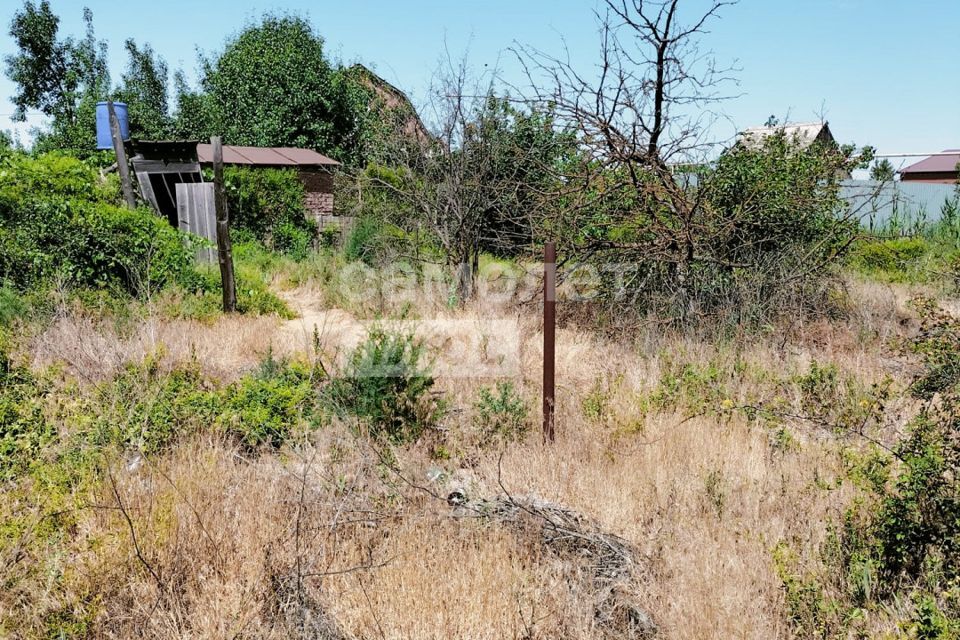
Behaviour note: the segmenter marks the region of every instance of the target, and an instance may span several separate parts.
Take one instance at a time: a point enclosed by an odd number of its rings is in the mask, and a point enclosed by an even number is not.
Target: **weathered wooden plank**
[[[236,292],[232,253],[232,246],[229,230],[229,218],[223,173],[223,150],[220,136],[212,136],[210,140],[213,154],[214,182],[216,227],[216,235],[223,293],[223,309],[226,314],[236,311]]]
[[[136,172],[155,173],[194,173],[199,174],[201,170],[200,164],[196,162],[170,162],[159,160],[153,160],[135,157],[132,161]]]
[[[217,242],[213,183],[178,183],[176,187],[177,209],[180,229],[209,240],[213,245]],[[206,262],[213,262],[215,254],[213,247],[209,247],[198,251],[198,260]]]

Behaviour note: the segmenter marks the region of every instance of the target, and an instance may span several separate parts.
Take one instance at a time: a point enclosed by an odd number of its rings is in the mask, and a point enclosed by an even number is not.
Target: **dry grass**
[[[438,381],[456,409],[438,437],[454,448],[454,460],[431,460],[429,443],[394,449],[395,463],[387,466],[368,443],[355,439],[344,425],[333,425],[280,455],[245,456],[226,442],[203,436],[131,471],[117,460],[110,478],[84,500],[72,540],[51,563],[64,569],[64,584],[45,587],[41,576],[0,601],[24,625],[15,638],[38,632],[46,612],[94,599],[96,612],[89,629],[94,637],[198,638],[271,637],[456,638],[604,638],[579,584],[572,583],[564,560],[547,555],[535,540],[482,519],[451,519],[442,484],[426,480],[432,466],[469,476],[471,491],[481,496],[534,494],[579,511],[639,547],[646,561],[630,586],[640,605],[652,614],[665,638],[790,638],[781,583],[773,563],[773,548],[783,540],[804,551],[815,550],[856,491],[849,483],[833,483],[842,474],[836,439],[795,424],[796,448],[777,449],[768,428],[737,413],[707,412],[692,417],[680,409],[649,412],[642,399],[657,383],[668,358],[706,364],[736,357],[759,371],[785,375],[806,370],[812,360],[831,363],[869,383],[891,375],[902,382],[908,365],[890,357],[887,342],[909,329],[905,290],[855,282],[849,284],[855,312],[848,321],[804,326],[748,344],[717,344],[657,334],[602,338],[581,329],[563,328],[558,333],[558,442],[546,448],[534,434],[522,442],[492,447],[470,443],[471,407],[479,380],[451,374]],[[98,378],[162,345],[170,363],[195,357],[207,372],[227,379],[252,366],[269,347],[281,353],[311,352],[315,324],[324,350],[342,351],[359,338],[355,319],[343,312],[320,310],[307,288],[286,294],[302,317],[294,321],[230,318],[211,324],[151,320],[127,336],[75,314],[62,317],[31,342],[34,363],[66,362],[77,373]],[[485,311],[482,302],[464,311],[423,310],[423,314],[458,322],[465,333],[504,320],[515,326],[521,353],[515,379],[531,407],[537,406],[541,338],[535,316],[498,307]],[[585,415],[583,402],[595,388],[607,389],[603,417]]]

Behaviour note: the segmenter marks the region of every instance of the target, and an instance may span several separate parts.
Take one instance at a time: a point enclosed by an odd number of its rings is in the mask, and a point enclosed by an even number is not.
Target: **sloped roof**
[[[960,161],[960,149],[948,149],[943,151],[941,155],[932,155],[899,171],[900,174],[911,173],[957,173],[957,166]]]
[[[762,143],[763,139],[780,131],[784,132],[788,140],[795,140],[802,149],[812,145],[816,140],[825,138],[831,140],[833,139],[827,122],[808,122],[806,123],[787,123],[783,125],[751,127],[741,132],[738,136],[738,141],[749,147],[756,146]]]
[[[373,93],[373,98],[368,106],[382,120],[399,124],[401,132],[421,142],[432,140],[432,136],[425,125],[409,97],[401,90],[365,66],[359,63],[351,66],[348,71],[357,81]]]
[[[223,160],[225,164],[244,165],[277,166],[336,166],[340,163],[313,150],[300,148],[272,147],[258,147],[227,145],[223,145]],[[201,163],[207,164],[213,161],[212,144],[201,143],[196,145],[198,158]]]

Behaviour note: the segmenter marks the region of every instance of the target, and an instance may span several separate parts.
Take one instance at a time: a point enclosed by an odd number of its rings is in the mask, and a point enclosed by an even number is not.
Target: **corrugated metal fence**
[[[900,226],[911,226],[917,224],[931,223],[939,220],[945,203],[956,197],[955,185],[908,182],[888,182],[884,183],[868,180],[846,180],[841,182],[840,194],[865,228],[876,230],[886,228],[893,220]]]

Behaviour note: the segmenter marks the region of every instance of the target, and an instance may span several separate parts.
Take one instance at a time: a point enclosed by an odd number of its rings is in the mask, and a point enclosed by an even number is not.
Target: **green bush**
[[[181,287],[170,291],[161,300],[161,307],[167,316],[203,320],[212,320],[220,315],[222,308],[221,276],[218,267],[209,265],[199,269],[195,274],[191,288]],[[235,258],[235,274],[238,312],[249,315],[275,315],[285,319],[296,317],[287,304],[271,291],[265,279],[266,274],[255,264],[248,264],[240,252]],[[266,252],[261,250],[263,254],[276,256]]]
[[[275,448],[280,446],[299,430],[311,425],[316,425],[320,415],[316,385],[321,377],[318,371],[302,365],[274,359],[271,353],[261,364],[257,372],[242,379],[225,390],[223,411],[217,421],[226,432],[238,436],[248,447],[270,446]]]
[[[589,261],[605,273],[598,291],[601,300],[631,311],[654,312],[684,328],[719,328],[737,332],[767,326],[773,319],[798,315],[825,315],[831,311],[827,293],[837,285],[835,265],[859,230],[840,195],[840,176],[868,161],[871,152],[858,153],[853,147],[828,144],[800,145],[783,130],[754,144],[736,143],[708,167],[677,171],[671,179],[640,169],[627,176],[628,168],[610,168],[582,191],[568,221],[566,215],[550,221],[550,225],[567,225],[551,232],[571,239],[568,249],[572,254],[579,246]],[[624,264],[629,264],[630,278],[621,277]]]
[[[382,231],[383,223],[372,217],[366,216],[358,218],[355,223],[344,243],[343,249],[345,258],[350,262],[361,261],[371,266],[375,265],[378,250],[382,242]]]
[[[44,411],[46,397],[50,389],[48,382],[36,376],[25,366],[14,364],[8,355],[4,336],[0,333],[0,480],[7,480],[16,476],[28,468],[57,436],[56,428],[46,417]]]
[[[476,425],[485,438],[495,437],[510,440],[522,437],[526,432],[529,426],[529,411],[523,399],[516,390],[512,382],[508,381],[499,381],[494,389],[483,387],[479,390],[479,396],[474,405]]]
[[[431,392],[434,382],[425,359],[425,346],[410,333],[390,331],[381,326],[375,326],[369,330],[366,340],[352,353],[343,377],[333,380],[327,390],[329,399],[341,415],[355,416],[366,423],[372,435],[385,436],[396,442],[416,440],[424,428],[433,425],[443,412],[442,404]]]
[[[860,455],[846,454],[847,478],[862,491],[821,549],[822,570],[799,574],[785,565],[781,546],[776,561],[788,595],[788,603],[797,636],[834,638],[863,637],[865,613],[882,609],[895,614],[905,638],[956,639],[960,630],[960,463],[960,358],[957,354],[960,343],[960,321],[940,311],[934,300],[919,300],[915,303],[923,321],[920,333],[908,342],[909,350],[920,356],[924,367],[910,388],[913,396],[925,401],[916,417],[910,421],[900,442],[891,447],[875,446]],[[815,404],[834,394],[838,383],[831,371],[816,367],[802,386]]]
[[[848,258],[848,263],[855,269],[868,275],[894,282],[913,282],[923,279],[920,262],[932,249],[930,243],[922,237],[912,237],[881,240],[865,240],[855,244]]]
[[[122,289],[138,295],[174,282],[188,283],[193,276],[192,249],[185,244],[183,236],[160,218],[145,210],[132,211],[120,206],[114,182],[102,180],[94,168],[77,159],[55,154],[45,154],[34,157],[21,153],[12,153],[0,159],[0,275],[21,290],[41,286],[56,279],[72,285]]]
[[[317,234],[316,225],[306,217],[304,187],[295,171],[287,169],[229,167],[223,172],[232,226],[241,234],[246,233],[269,248],[283,252],[297,259],[304,259],[311,249]]]
[[[20,294],[5,283],[0,286],[0,327],[8,326],[13,323],[16,319],[26,314],[28,306]]]

